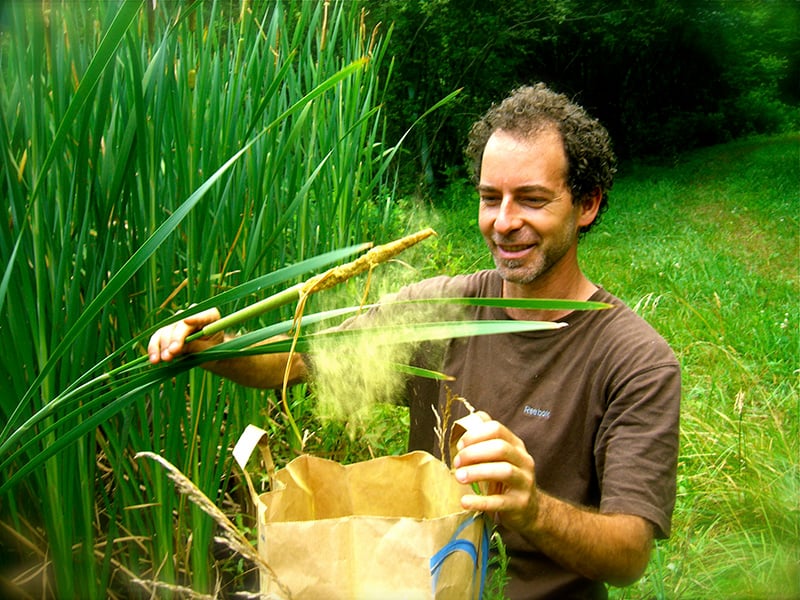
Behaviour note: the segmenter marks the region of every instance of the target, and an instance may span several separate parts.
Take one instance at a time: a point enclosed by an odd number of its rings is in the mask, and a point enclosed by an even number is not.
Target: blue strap
[[[445,559],[455,552],[461,551],[467,553],[472,559],[474,568],[478,568],[479,553],[474,543],[468,540],[458,538],[464,529],[475,521],[478,515],[474,514],[463,522],[457,529],[449,541],[430,558],[430,568],[432,579],[432,588],[435,596],[439,576]],[[480,564],[480,597],[482,599],[488,566],[489,536],[488,525],[485,521],[481,533]]]

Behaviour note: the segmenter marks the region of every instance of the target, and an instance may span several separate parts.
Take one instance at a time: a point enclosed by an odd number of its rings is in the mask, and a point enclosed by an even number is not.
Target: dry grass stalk
[[[475,409],[465,398],[453,393],[449,386],[445,386],[446,392],[446,400],[443,415],[440,415],[436,406],[432,406],[436,420],[436,425],[434,428],[434,432],[437,438],[441,458],[444,462],[447,459],[445,451],[448,443],[446,432],[450,429],[452,416],[452,407],[455,402],[460,402],[465,406],[470,414],[474,413]]]
[[[291,593],[279,579],[276,573],[261,557],[256,550],[232,522],[227,517],[193,482],[168,461],[159,455],[148,451],[136,453],[135,458],[145,457],[154,460],[164,468],[180,493],[185,495],[219,525],[224,535],[219,539],[231,549],[251,561],[261,570],[267,573],[280,589],[285,598],[292,598]]]

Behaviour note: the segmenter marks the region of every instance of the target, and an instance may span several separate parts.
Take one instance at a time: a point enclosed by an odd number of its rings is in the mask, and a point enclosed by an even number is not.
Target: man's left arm
[[[465,484],[487,482],[487,493],[480,495],[464,495],[461,505],[466,509],[496,514],[504,526],[519,533],[542,552],[564,567],[591,579],[622,586],[632,583],[642,575],[649,561],[653,538],[653,526],[645,519],[636,515],[620,514],[602,514],[588,508],[575,506],[538,490],[535,481],[535,465],[523,442],[500,422],[489,420],[469,430],[460,440],[458,453],[455,458],[456,478]]]

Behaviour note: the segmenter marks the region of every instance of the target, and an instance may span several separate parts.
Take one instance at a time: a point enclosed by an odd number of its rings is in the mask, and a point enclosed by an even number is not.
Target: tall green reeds
[[[225,501],[228,439],[247,421],[273,419],[273,395],[243,391],[202,372],[176,372],[173,379],[145,395],[109,384],[109,403],[51,403],[108,356],[108,369],[141,356],[143,334],[196,300],[209,298],[289,264],[378,234],[389,209],[387,165],[393,150],[384,141],[380,103],[385,83],[377,75],[386,51],[386,31],[367,31],[357,2],[98,2],[12,3],[7,9],[0,47],[0,173],[4,212],[0,221],[0,331],[5,347],[0,358],[3,481],[26,469],[30,471],[0,496],[0,519],[7,525],[4,545],[16,558],[33,558],[30,588],[59,597],[95,598],[129,594],[135,578],[183,585],[199,592],[211,592],[226,579],[208,561],[214,533],[208,517],[184,505],[163,474],[131,459],[135,451],[154,450],[181,468],[210,497]],[[252,293],[232,301],[227,311],[259,297]]]

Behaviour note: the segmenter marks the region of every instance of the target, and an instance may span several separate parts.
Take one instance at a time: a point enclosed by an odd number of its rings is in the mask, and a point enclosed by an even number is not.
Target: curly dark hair
[[[572,195],[573,203],[578,204],[588,194],[599,188],[603,193],[597,217],[593,223],[581,229],[581,233],[585,233],[600,220],[600,216],[608,207],[608,192],[612,186],[617,163],[608,132],[597,120],[589,116],[585,109],[571,101],[565,95],[554,92],[541,82],[531,86],[523,86],[516,89],[502,102],[493,106],[471,128],[465,153],[470,165],[475,182],[479,182],[483,152],[489,137],[497,130],[527,138],[550,126],[555,126],[563,141],[568,163],[567,183]]]

